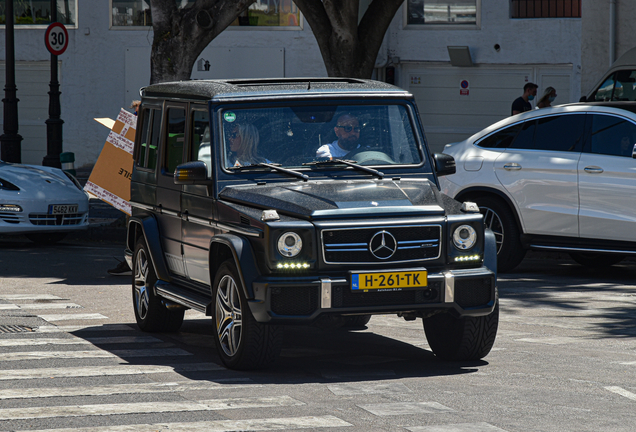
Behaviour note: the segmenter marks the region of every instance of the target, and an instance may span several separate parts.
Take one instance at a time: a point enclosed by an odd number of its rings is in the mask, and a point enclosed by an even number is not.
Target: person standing
[[[551,103],[555,100],[556,96],[557,96],[556,91],[552,86],[546,88],[543,95],[539,100],[536,105],[536,109],[542,108],[551,107]]]
[[[530,103],[536,96],[538,86],[533,83],[529,82],[524,85],[523,89],[524,91],[523,95],[513,101],[511,109],[511,115],[515,115],[524,112],[532,110],[532,106]]]

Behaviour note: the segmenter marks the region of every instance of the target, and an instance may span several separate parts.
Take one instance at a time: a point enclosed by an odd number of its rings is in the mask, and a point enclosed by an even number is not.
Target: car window
[[[622,70],[615,73],[615,81],[614,91],[612,95],[612,100],[619,101],[636,101],[636,71],[630,70]]]
[[[507,148],[512,143],[516,136],[519,131],[523,125],[523,123],[519,123],[496,132],[490,135],[477,143],[478,146],[484,148]]]
[[[523,123],[523,124],[512,144],[508,147],[518,149],[534,149],[534,137],[536,126],[536,120],[531,120]]]
[[[585,114],[570,114],[566,115],[552,116],[539,119],[536,128],[534,139],[534,148],[538,150],[561,151],[580,151],[585,123]]]
[[[166,163],[165,165],[167,173],[173,174],[176,166],[183,162],[183,147],[185,136],[185,110],[181,108],[168,108],[167,115],[168,123],[166,133]]]
[[[331,159],[348,159],[363,165],[387,165],[408,164],[419,165],[424,162],[407,107],[402,105],[323,105],[299,106],[224,109],[221,113],[223,145],[220,154],[224,154],[224,167],[228,168],[252,165],[259,163],[274,163],[289,168],[309,168],[309,163]]]
[[[196,161],[197,160],[205,162],[208,169],[208,176],[211,176],[211,135],[210,130],[209,115],[208,111],[194,110],[191,115],[192,124],[191,125],[192,130],[191,137],[191,151],[190,160]]]
[[[594,114],[592,117],[592,126],[591,153],[619,156],[632,157],[634,146],[636,143],[636,125],[628,120],[618,117],[608,115]]]
[[[160,135],[161,115],[161,111],[157,109],[152,109],[144,108],[141,112],[141,134],[139,150],[139,154],[137,160],[137,166],[150,169],[155,169],[157,156],[157,146]]]
[[[614,87],[614,74],[607,78],[605,82],[602,83],[593,96],[592,100],[599,101],[607,101],[611,100]]]

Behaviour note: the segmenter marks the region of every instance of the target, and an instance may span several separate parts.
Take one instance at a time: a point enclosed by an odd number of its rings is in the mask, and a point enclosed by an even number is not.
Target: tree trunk
[[[190,79],[191,74],[195,61],[212,40],[228,27],[238,16],[256,0],[197,0],[192,7],[178,9],[176,0],[150,0],[154,34],[151,55],[151,84],[155,83]]]
[[[359,0],[294,0],[312,29],[317,41],[329,76],[367,78],[371,77],[377,56],[385,34],[391,21],[404,0],[373,0],[359,22]]]

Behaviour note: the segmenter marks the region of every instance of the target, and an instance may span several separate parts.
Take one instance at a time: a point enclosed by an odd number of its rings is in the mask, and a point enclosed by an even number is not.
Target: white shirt
[[[316,157],[336,158],[340,158],[346,155],[351,151],[343,149],[338,145],[338,140],[337,140],[329,144],[326,144],[318,148],[316,152]],[[356,148],[360,147],[359,143]]]

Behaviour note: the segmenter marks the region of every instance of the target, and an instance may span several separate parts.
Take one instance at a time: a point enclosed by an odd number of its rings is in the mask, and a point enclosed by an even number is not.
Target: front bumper
[[[251,311],[258,322],[282,323],[287,322],[303,323],[309,322],[324,314],[352,315],[359,314],[414,313],[421,316],[425,316],[436,311],[447,311],[457,317],[486,315],[492,312],[495,306],[496,277],[494,273],[485,267],[471,269],[451,270],[428,274],[428,285],[425,289],[381,292],[352,292],[350,280],[346,276],[338,277],[301,277],[275,278],[253,282],[254,299],[249,302]]]

